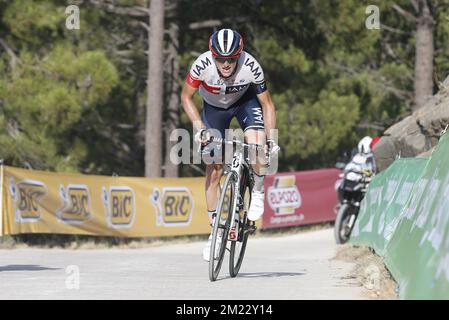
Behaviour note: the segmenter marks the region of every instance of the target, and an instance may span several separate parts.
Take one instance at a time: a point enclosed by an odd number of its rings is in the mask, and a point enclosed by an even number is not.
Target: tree
[[[436,0],[433,5],[431,0],[411,0],[410,2],[416,14],[414,15],[397,4],[395,2],[392,6],[400,15],[412,23],[416,24],[415,37],[415,52],[414,75],[414,97],[413,110],[416,110],[422,107],[425,103],[427,99],[433,95],[433,71],[434,49],[434,30],[435,20],[433,16],[433,11],[437,9],[432,7],[438,5]]]
[[[149,17],[150,21],[148,65],[148,71],[147,90],[148,94],[147,99],[146,130],[145,159],[145,177],[160,177],[162,173],[161,171],[162,161],[162,114],[163,92],[163,48],[164,24],[164,0],[152,0],[150,3],[150,13]]]
[[[34,168],[64,171],[80,171],[80,165],[87,153],[87,143],[77,134],[78,128],[84,125],[84,115],[106,102],[110,94],[119,81],[117,70],[102,50],[81,49],[73,45],[69,32],[65,27],[64,7],[57,7],[56,2],[30,2],[22,0],[15,0],[8,3],[2,12],[0,34],[0,148],[7,163]]]
[[[415,75],[414,86],[415,90],[414,107],[415,110],[422,107],[427,99],[433,95],[433,70],[434,48],[434,26],[435,22],[431,10],[429,1],[425,0],[412,1],[418,14],[417,18],[416,41]]]
[[[306,1],[278,0],[275,5],[269,0],[251,0],[239,2],[229,0],[167,1],[151,1],[152,8],[158,7],[155,19],[150,19],[150,0],[78,0],[81,14],[81,30],[67,30],[64,23],[66,2],[58,0],[38,1],[0,0],[0,150],[7,163],[36,168],[102,174],[176,176],[179,168],[169,161],[170,144],[169,137],[174,128],[192,129],[186,115],[179,112],[179,90],[191,63],[201,53],[207,50],[207,41],[213,31],[224,27],[237,29],[245,38],[245,50],[254,55],[262,65],[278,111],[279,142],[283,150],[280,156],[280,170],[310,169],[333,165],[337,156],[355,145],[362,135],[377,135],[418,106],[448,74],[449,66],[449,0],[417,0],[373,1],[380,9],[381,30],[366,29],[366,6],[356,0],[331,1],[327,0]],[[201,168],[191,165],[180,166],[180,175],[189,176],[201,174]],[[197,94],[194,99],[200,107],[203,99]]]
[[[178,52],[179,48],[179,26],[177,20],[177,0],[173,0],[172,5],[171,12],[173,12],[169,25],[168,32],[169,37],[168,41],[166,58],[164,63],[166,72],[166,86],[164,91],[168,101],[166,104],[167,108],[166,112],[164,129],[165,137],[165,149],[164,172],[164,177],[178,177],[178,165],[174,164],[170,159],[170,151],[175,142],[170,141],[170,134],[179,127],[179,121],[180,101],[179,97],[180,83]]]

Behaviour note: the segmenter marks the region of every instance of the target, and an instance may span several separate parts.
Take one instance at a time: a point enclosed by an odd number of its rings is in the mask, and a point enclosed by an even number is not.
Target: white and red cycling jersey
[[[199,56],[194,62],[186,79],[186,83],[195,88],[199,88],[199,92],[205,101],[207,103],[215,107],[227,109],[241,98],[252,84],[257,94],[266,91],[266,85],[262,68],[255,58],[243,50],[237,62],[236,70],[233,75],[226,79],[221,77],[214,62],[211,51],[207,51]]]

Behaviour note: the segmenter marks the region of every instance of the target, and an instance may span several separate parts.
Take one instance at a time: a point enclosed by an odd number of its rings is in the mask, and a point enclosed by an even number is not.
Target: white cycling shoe
[[[211,234],[208,239],[208,241],[206,245],[203,250],[203,258],[205,261],[209,262],[210,258],[210,253],[212,238],[212,234]],[[222,238],[222,237],[219,233],[217,236],[217,241],[215,247],[215,258],[218,258],[219,251],[221,246]]]
[[[264,201],[265,197],[264,196],[264,192],[257,191],[253,190],[251,197],[251,202],[250,207],[248,211],[248,219],[252,221],[255,221],[261,218],[264,212]]]

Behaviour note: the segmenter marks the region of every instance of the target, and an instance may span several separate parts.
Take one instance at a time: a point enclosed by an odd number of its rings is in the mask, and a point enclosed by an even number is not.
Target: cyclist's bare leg
[[[218,202],[220,189],[219,186],[222,170],[222,165],[212,164],[206,165],[206,182],[205,186],[206,196],[206,201],[210,222],[212,226],[212,214],[215,213]],[[203,250],[203,258],[205,261],[209,261],[211,244],[212,238],[212,234],[211,234],[206,245]],[[218,245],[215,250],[217,251]]]
[[[266,162],[265,155],[264,151],[261,151],[250,155],[250,163],[253,169],[254,187],[252,192],[251,201],[250,207],[248,213],[248,219],[252,221],[260,219],[263,214],[264,210],[264,176],[265,174],[263,169],[266,167]],[[265,142],[265,132],[262,130],[258,130],[250,129],[245,132],[245,138],[248,144],[257,144],[263,146]]]
[[[265,132],[264,130],[260,130],[248,129],[245,133],[245,139],[248,144],[257,144],[261,146],[265,145]],[[266,162],[265,155],[262,153],[257,155],[256,159],[250,159],[251,164],[252,168],[256,174],[260,176],[264,175],[263,170],[266,166]]]
[[[210,164],[206,166],[206,202],[208,211],[211,212],[216,210],[220,193],[219,185],[223,167],[221,164]]]

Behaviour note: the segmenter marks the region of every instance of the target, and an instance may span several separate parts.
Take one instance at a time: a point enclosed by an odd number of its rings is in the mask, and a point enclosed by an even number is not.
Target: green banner
[[[449,164],[449,134],[445,134],[441,139],[435,151],[429,159],[400,159],[384,172],[373,179],[365,198],[351,238],[351,243],[359,245],[366,245],[374,248],[379,255],[384,256],[386,265],[399,285],[400,297],[406,299],[449,299]]]
[[[396,228],[401,210],[406,204],[410,197],[414,184],[421,174],[428,160],[424,158],[404,158],[396,161],[385,171],[375,177],[370,184],[369,189],[361,205],[360,213],[351,236],[351,242],[355,244],[369,246],[375,249],[376,253],[383,256],[388,242],[391,238]]]

